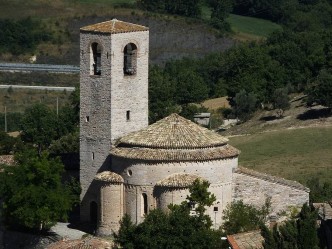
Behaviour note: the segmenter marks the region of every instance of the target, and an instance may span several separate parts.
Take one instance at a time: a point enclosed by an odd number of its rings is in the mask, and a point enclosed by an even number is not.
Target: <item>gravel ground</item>
[[[87,234],[86,233],[79,230],[73,229],[72,229],[68,227],[69,223],[58,223],[50,229],[52,231],[57,234],[63,238],[68,240],[72,240],[81,239],[83,235]]]

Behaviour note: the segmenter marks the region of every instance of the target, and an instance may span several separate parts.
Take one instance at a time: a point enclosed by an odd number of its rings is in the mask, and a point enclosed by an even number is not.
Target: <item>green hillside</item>
[[[261,133],[245,136],[230,137],[230,144],[241,150],[239,161],[239,165],[278,176],[299,181],[305,184],[311,177],[318,177],[323,181],[329,181],[332,177],[332,127],[326,127],[318,128],[306,128],[283,130]]]
[[[277,30],[282,30],[281,26],[277,24],[267,20],[252,17],[242,16],[231,14],[227,20],[230,24],[233,31],[239,35],[246,35],[249,37],[251,36],[266,37],[271,33]]]

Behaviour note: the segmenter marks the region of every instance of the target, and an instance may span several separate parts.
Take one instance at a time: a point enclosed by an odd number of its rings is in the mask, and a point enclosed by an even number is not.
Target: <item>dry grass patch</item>
[[[205,108],[207,108],[212,111],[218,110],[220,108],[230,108],[229,101],[228,103],[227,97],[220,97],[218,98],[210,99],[205,101],[201,103]]]
[[[4,113],[5,105],[8,112],[24,112],[25,109],[37,103],[43,103],[53,109],[56,109],[57,99],[58,97],[59,108],[69,103],[69,99],[70,92],[62,91],[35,90],[21,89],[13,89],[10,94],[7,89],[0,89],[0,113]]]

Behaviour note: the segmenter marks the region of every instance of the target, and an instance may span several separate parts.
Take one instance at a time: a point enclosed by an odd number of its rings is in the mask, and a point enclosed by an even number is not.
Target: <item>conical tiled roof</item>
[[[171,115],[139,131],[131,133],[119,139],[114,147],[111,148],[111,155],[124,158],[154,161],[195,161],[212,160],[235,157],[239,154],[238,150],[227,144],[228,139],[214,132],[200,126],[176,114]]]
[[[148,29],[147,27],[140,25],[130,23],[121,21],[116,19],[112,19],[112,20],[95,24],[83,27],[80,30],[84,32],[103,33],[113,34],[118,33],[136,32],[141,31],[147,31]]]
[[[180,115],[174,113],[167,117],[153,124],[142,130],[135,132],[123,137],[119,140],[119,144],[134,147],[169,149],[190,149],[214,147],[223,145],[227,143],[228,139],[216,133],[180,116]]]
[[[112,183],[123,183],[124,181],[124,179],[120,175],[110,171],[105,171],[100,173],[99,173],[95,176],[95,180],[97,180]]]
[[[175,187],[184,188],[189,187],[193,184],[196,179],[203,180],[205,180],[199,176],[191,174],[185,173],[175,173],[156,183],[156,186],[165,187]]]

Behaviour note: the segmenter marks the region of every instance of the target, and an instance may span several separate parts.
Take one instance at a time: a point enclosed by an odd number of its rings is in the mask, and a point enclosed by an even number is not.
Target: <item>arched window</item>
[[[135,75],[137,70],[137,48],[135,44],[131,43],[130,43],[126,45],[124,49],[124,75]]]
[[[145,193],[143,193],[141,199],[141,215],[143,216],[148,213],[148,207],[147,198],[147,194]]]
[[[91,66],[90,73],[92,75],[101,75],[101,45],[95,42],[91,44],[90,55],[90,62]]]
[[[96,228],[98,219],[98,206],[96,202],[92,201],[91,203],[90,201],[90,221],[92,225]]]

